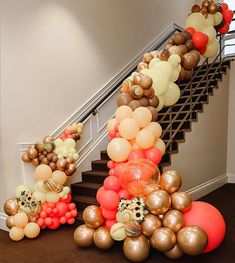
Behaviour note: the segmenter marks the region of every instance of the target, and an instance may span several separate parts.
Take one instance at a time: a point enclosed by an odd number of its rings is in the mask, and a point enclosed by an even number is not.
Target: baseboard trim
[[[5,213],[0,212],[0,229],[8,231],[10,230],[6,227],[6,221],[8,217]]]
[[[235,173],[227,173],[228,181],[228,183],[233,183],[231,184],[235,183]]]
[[[223,174],[223,175],[216,177],[208,181],[190,189],[186,191],[191,196],[193,200],[196,200],[206,195],[220,187],[228,183],[228,178],[227,174]]]

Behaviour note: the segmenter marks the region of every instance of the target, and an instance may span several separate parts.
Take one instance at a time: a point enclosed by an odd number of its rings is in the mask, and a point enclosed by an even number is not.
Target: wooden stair
[[[215,70],[218,65],[216,62],[210,70],[209,69],[208,78],[214,77],[209,83],[207,80],[200,81],[200,78],[205,75],[207,69],[205,65],[193,80],[192,83],[192,89],[195,93],[191,96],[191,100],[194,104],[194,108],[184,121],[185,114],[189,112],[190,108],[190,103],[185,103],[192,92],[189,87],[182,93],[180,98],[176,104],[171,109],[168,113],[168,108],[164,108],[159,112],[157,121],[161,124],[164,134],[162,138],[165,143],[171,142],[165,153],[159,166],[161,170],[165,166],[169,166],[171,163],[171,154],[178,153],[178,144],[185,141],[185,132],[191,131],[191,123],[197,121],[199,112],[203,112],[204,104],[209,104],[209,96],[212,96],[214,89],[218,88],[218,82],[222,80],[223,75],[226,74],[227,69],[230,68],[230,61],[224,61],[219,70],[215,74]],[[71,184],[73,201],[76,205],[79,212],[77,220],[77,224],[82,224],[82,211],[88,206],[92,204],[98,204],[95,197],[98,189],[102,186],[103,182],[108,175],[108,170],[107,163],[109,159],[106,151],[100,151],[100,160],[91,161],[91,170],[89,171],[82,172],[82,182]],[[182,92],[189,81],[182,81],[177,83]],[[171,140],[171,134],[174,133],[182,122],[182,125],[173,140]],[[180,113],[171,125],[171,129],[165,130],[179,111],[180,109]],[[203,89],[207,90],[200,95]],[[196,102],[199,95],[202,97]]]

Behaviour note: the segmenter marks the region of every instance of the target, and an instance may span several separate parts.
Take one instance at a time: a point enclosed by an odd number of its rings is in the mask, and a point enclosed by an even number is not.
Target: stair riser
[[[100,163],[92,162],[92,170],[97,171],[103,171],[108,172],[109,170],[107,166],[107,164],[103,163],[105,164],[101,163],[103,164]]]
[[[72,187],[72,193],[75,194],[84,195],[82,196],[96,197],[96,193],[98,189],[93,189],[85,188],[77,186],[73,186],[75,187]]]
[[[213,95],[213,89],[216,87],[209,87],[208,89],[203,92],[202,93],[202,89],[199,89],[195,90],[194,95],[195,97],[195,95],[199,95],[204,96],[203,94],[207,93],[209,95]],[[182,96],[190,96],[191,93],[190,90],[187,90],[180,95]]]
[[[93,175],[82,174],[82,179],[84,182],[95,183],[103,184],[103,180],[104,181],[106,177],[105,176]]]
[[[192,83],[192,88],[196,88],[210,86],[217,85],[217,80],[212,80],[209,82],[205,81],[201,82]],[[180,90],[184,90],[185,88],[185,84],[183,85],[181,84],[177,85],[179,86]],[[190,89],[190,85],[188,85],[187,89]]]
[[[102,160],[110,160],[109,156],[108,156],[107,152],[101,152],[100,155]]]
[[[177,106],[173,106],[171,110],[173,114],[174,113],[178,113],[180,111],[190,111],[192,107],[193,112],[195,110],[201,110],[203,109],[203,105],[201,104],[193,104],[192,102],[192,106],[189,104]],[[165,109],[161,112],[163,113],[168,111],[168,109]],[[170,112],[169,113],[170,115]]]
[[[190,114],[188,114],[187,118],[184,120],[193,119],[196,121],[197,119],[197,112],[193,112]],[[181,120],[185,117],[186,113],[181,113],[177,116],[176,120]],[[164,116],[164,121],[169,120],[170,120],[170,116],[171,118],[170,114],[167,114],[167,115]],[[176,114],[177,113],[175,113],[171,114],[172,116],[172,118],[174,118]],[[163,117],[163,115],[159,115],[159,116],[160,121]]]
[[[75,200],[72,201],[76,204],[76,206],[79,211],[84,211],[84,209],[90,205],[93,205],[90,203],[82,202]],[[97,203],[93,203],[96,205],[97,205]]]

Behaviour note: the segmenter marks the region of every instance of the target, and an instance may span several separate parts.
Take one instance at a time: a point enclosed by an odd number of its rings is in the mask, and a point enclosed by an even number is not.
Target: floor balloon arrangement
[[[202,56],[208,58],[215,56],[219,50],[219,43],[216,37],[217,32],[223,35],[228,32],[233,15],[226,3],[220,4],[213,1],[204,0],[202,6],[194,5],[191,13],[186,19],[184,31],[176,34],[169,40],[166,47],[161,51],[155,50],[144,55],[143,61],[138,64],[137,68],[123,83],[117,101],[118,108],[113,119],[109,121],[107,127],[110,141],[107,147],[107,153],[111,160],[108,163],[109,175],[97,192],[96,198],[100,206],[92,205],[87,207],[83,213],[84,224],[78,227],[74,233],[74,241],[80,247],[88,247],[94,244],[101,249],[110,249],[114,243],[123,241],[123,252],[130,261],[141,262],[148,257],[151,247],[163,253],[171,259],[178,259],[185,254],[193,256],[209,252],[218,247],[223,240],[226,230],[224,219],[218,210],[210,204],[203,202],[193,202],[187,192],[179,192],[182,182],[181,176],[174,170],[165,171],[162,175],[157,168],[166,149],[164,143],[160,138],[163,129],[156,121],[158,112],[165,106],[172,106],[177,102],[180,96],[180,91],[175,81],[180,80],[186,80],[192,77],[193,70],[198,64]]]
[[[34,238],[38,236],[41,229],[49,228],[50,229],[56,229],[62,224],[74,224],[77,211],[75,204],[71,202],[70,188],[64,185],[69,177],[76,171],[76,162],[79,157],[76,148],[76,144],[80,137],[83,128],[83,124],[79,123],[68,127],[59,138],[55,139],[50,136],[44,137],[42,142],[38,142],[31,146],[22,156],[22,161],[35,165],[35,170],[33,175],[36,181],[33,192],[25,185],[18,185],[15,192],[15,197],[6,200],[4,204],[4,211],[9,216],[6,221],[6,225],[10,229],[9,234],[10,238],[15,241],[21,240],[25,236],[29,238]]]

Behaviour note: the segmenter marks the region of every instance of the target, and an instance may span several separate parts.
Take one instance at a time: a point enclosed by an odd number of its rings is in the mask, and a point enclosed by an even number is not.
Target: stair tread
[[[108,160],[104,160],[100,159],[102,160],[96,160],[92,161],[92,163],[96,163],[99,164],[97,163],[103,164],[107,164]]]
[[[73,185],[84,188],[93,189],[98,189],[103,185],[101,184],[89,182],[86,182],[82,181],[83,182],[74,183]]]
[[[177,112],[179,111],[175,111],[170,113],[168,112],[159,112],[158,115],[160,116],[168,114],[176,114],[181,113],[179,114],[184,113],[189,113],[189,111],[185,111]],[[203,110],[199,109],[194,109],[193,112],[203,112]]]
[[[170,123],[170,120],[161,120],[163,121],[159,120],[158,121],[159,124],[166,123]],[[195,119],[186,119],[188,120],[184,120],[184,122],[184,123],[189,122],[189,123],[197,120]],[[179,123],[183,121],[183,120],[184,119],[177,119],[172,123]]]
[[[82,173],[85,174],[90,174],[91,176],[95,174],[96,175],[105,177],[109,175],[108,172],[104,171],[103,171],[89,170],[91,171],[86,171]]]

